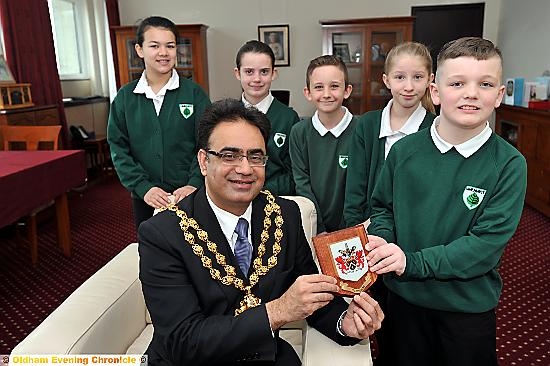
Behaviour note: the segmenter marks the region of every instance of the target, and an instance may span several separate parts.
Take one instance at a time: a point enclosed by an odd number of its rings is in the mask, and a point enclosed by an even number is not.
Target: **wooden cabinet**
[[[206,33],[208,26],[200,24],[193,25],[177,25],[178,32],[176,70],[181,77],[191,79],[198,84],[208,93],[208,69],[207,54]],[[127,83],[140,77],[144,68],[142,59],[139,58],[135,50],[135,45],[137,40],[136,33],[137,27],[131,26],[119,26],[113,27],[116,37],[116,49],[117,55],[119,76],[118,85],[119,87]]]
[[[0,125],[38,126],[53,125],[60,125],[60,119],[57,105],[48,105],[44,106],[38,106],[25,108],[2,110],[0,110]],[[3,150],[3,140],[0,134],[0,150]]]
[[[60,121],[58,109],[57,105],[47,105],[45,106],[38,106],[26,108],[4,110],[0,110],[0,125],[39,125],[37,126],[46,125],[59,125]]]
[[[529,205],[535,208],[550,218],[550,111],[544,111],[524,108],[505,105],[501,105],[496,112],[496,132],[502,137],[518,149],[525,157],[527,162],[528,178],[526,201]]]
[[[341,56],[346,63],[350,81],[353,86],[353,91],[351,96],[345,104],[352,113],[357,115],[369,111],[383,108],[391,98],[391,94],[382,81],[382,76],[384,69],[385,56],[394,45],[412,40],[412,30],[414,17],[388,17],[386,18],[354,19],[346,20],[321,20],[323,35],[323,54],[335,54]]]

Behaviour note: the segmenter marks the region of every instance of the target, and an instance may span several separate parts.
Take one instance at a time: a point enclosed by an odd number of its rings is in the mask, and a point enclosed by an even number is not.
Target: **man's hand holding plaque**
[[[336,278],[339,289],[338,294],[351,297],[367,290],[375,281],[377,277],[376,273],[370,271],[366,258],[369,252],[364,248],[368,240],[363,224],[340,230],[332,233],[319,235],[312,238],[317,257],[320,265],[322,273]]]

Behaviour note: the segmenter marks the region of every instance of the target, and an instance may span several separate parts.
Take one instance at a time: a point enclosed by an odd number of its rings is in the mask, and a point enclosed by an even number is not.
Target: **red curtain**
[[[111,27],[120,25],[120,17],[119,13],[118,0],[105,0],[108,22],[110,29],[110,35],[114,65],[116,78],[118,84],[120,79],[119,75],[118,58],[116,48],[116,38],[114,30]],[[119,87],[119,85],[116,86]]]
[[[50,105],[54,104],[58,106],[62,128],[62,146],[68,146],[67,125],[63,106],[61,85],[56,63],[55,51],[47,0],[0,0],[0,13],[4,37],[6,60],[17,82],[31,83],[32,98],[35,105]]]

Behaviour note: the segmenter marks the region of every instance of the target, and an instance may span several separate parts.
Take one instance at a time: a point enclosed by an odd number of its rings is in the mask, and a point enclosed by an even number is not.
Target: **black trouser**
[[[379,304],[385,315],[384,321],[382,323],[382,327],[373,334],[376,339],[377,353],[376,358],[374,361],[374,366],[395,366],[395,351],[392,347],[391,340],[391,329],[389,325],[391,315],[387,307],[388,290],[383,281],[383,275],[380,275],[376,281],[369,290],[371,295]]]
[[[493,366],[498,365],[496,353],[496,314],[494,309],[483,313],[463,313],[435,310],[416,306],[409,303],[389,290],[388,299],[388,308],[391,315],[390,322],[391,332],[393,339],[392,345],[397,359],[396,365],[401,366]]]
[[[132,204],[135,226],[137,231],[141,222],[145,221],[153,216],[154,208],[146,204],[143,200],[138,198],[132,197]]]

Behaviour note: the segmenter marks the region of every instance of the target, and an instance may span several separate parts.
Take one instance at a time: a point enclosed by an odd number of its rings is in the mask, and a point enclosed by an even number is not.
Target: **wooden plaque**
[[[367,290],[376,280],[377,276],[375,272],[370,272],[366,258],[368,251],[364,248],[368,240],[363,224],[360,224],[355,226],[330,233],[318,235],[312,238],[317,257],[320,264],[322,273],[333,277],[337,279],[340,290],[338,294],[345,296],[353,296]]]

